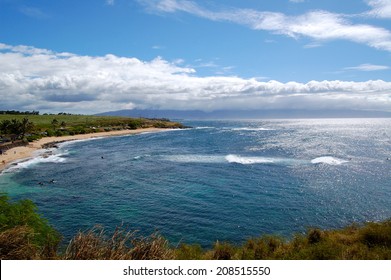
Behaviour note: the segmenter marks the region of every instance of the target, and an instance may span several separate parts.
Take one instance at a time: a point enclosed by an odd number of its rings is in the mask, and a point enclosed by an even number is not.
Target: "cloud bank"
[[[38,110],[42,112],[51,112],[96,113],[106,111],[137,108],[146,109],[198,109],[202,110],[241,109],[261,110],[268,109],[308,109],[321,110],[325,109],[372,110],[391,111],[391,83],[379,80],[361,82],[341,81],[310,81],[306,83],[291,82],[285,83],[272,80],[265,82],[254,79],[245,79],[238,77],[198,77],[194,69],[180,66],[174,62],[169,62],[159,57],[149,61],[142,61],[136,58],[120,57],[108,54],[104,56],[84,56],[68,53],[60,53],[28,46],[13,46],[0,44],[0,102],[2,109]]]

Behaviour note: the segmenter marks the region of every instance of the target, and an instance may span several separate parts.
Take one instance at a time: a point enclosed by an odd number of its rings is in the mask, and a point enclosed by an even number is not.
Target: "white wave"
[[[76,143],[80,143],[93,141],[98,140],[106,138],[102,136],[100,137],[93,137],[85,139],[69,140],[62,142],[56,143],[57,147],[62,148],[67,147],[65,146],[71,145]]]
[[[249,164],[254,164],[271,163],[275,163],[276,160],[272,158],[262,157],[244,157],[236,155],[234,155],[230,154],[232,155],[228,155],[224,158],[230,163]]]
[[[138,160],[148,157],[152,156],[147,154],[145,155],[141,155],[135,156],[134,155],[133,160]]]
[[[338,165],[349,162],[346,160],[341,159],[330,156],[321,156],[323,157],[318,157],[314,159],[311,160],[311,163],[316,164],[322,164],[320,163],[331,165]]]
[[[205,127],[195,127],[194,129],[198,130],[205,129],[213,129],[216,127],[203,126]]]
[[[210,155],[190,154],[185,155],[175,155],[163,156],[163,159],[166,160],[178,163],[236,163],[245,165],[256,164],[273,164],[290,165],[303,164],[306,162],[302,160],[292,159],[279,158],[261,157],[247,157],[238,155],[230,154],[225,156],[223,155]]]
[[[50,154],[52,155],[43,154],[39,156],[29,159],[17,162],[12,163],[10,167],[5,170],[5,172],[11,172],[16,171],[20,169],[25,169],[38,164],[41,163],[61,163],[66,162],[66,158],[62,157],[67,154],[66,153],[63,153],[59,154]]]
[[[275,130],[270,128],[256,127],[241,127],[239,128],[233,128],[230,130],[235,131],[268,131]]]
[[[224,156],[214,155],[205,155],[193,154],[190,154],[186,155],[178,155],[164,156],[164,159],[170,161],[181,163],[221,163],[225,162]]]
[[[170,161],[178,163],[235,163],[244,165],[259,164],[272,164],[288,166],[307,165],[311,163],[314,164],[319,164],[321,163],[331,165],[340,165],[349,161],[329,156],[325,156],[316,158],[310,161],[305,159],[283,158],[273,157],[251,156],[242,156],[233,154],[225,155],[213,155],[191,154],[186,154],[184,155],[173,155],[161,156],[165,160]],[[138,156],[133,159],[139,159],[142,157]]]

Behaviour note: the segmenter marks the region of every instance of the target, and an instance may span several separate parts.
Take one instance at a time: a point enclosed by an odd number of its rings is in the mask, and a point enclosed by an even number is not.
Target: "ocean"
[[[303,120],[226,120],[182,121],[189,129],[78,141],[64,143],[47,158],[40,156],[13,166],[0,175],[0,190],[16,200],[28,198],[35,202],[40,212],[68,241],[80,230],[86,230],[97,224],[105,226],[109,231],[120,225],[132,230],[139,230],[141,234],[149,234],[157,230],[174,244],[183,243],[198,243],[205,247],[211,247],[216,240],[240,243],[250,237],[273,233],[290,239],[294,234],[304,232],[310,227],[332,229],[367,221],[379,221],[391,218],[391,119],[308,119]]]

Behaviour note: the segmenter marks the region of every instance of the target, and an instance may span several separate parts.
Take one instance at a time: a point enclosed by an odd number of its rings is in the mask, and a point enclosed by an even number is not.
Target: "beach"
[[[45,137],[39,140],[30,143],[26,146],[15,147],[4,152],[0,155],[0,172],[2,171],[14,162],[33,157],[35,152],[44,148],[45,145],[52,143],[80,140],[102,137],[118,136],[125,135],[136,134],[148,132],[156,132],[161,131],[167,129],[157,128],[140,128],[142,129],[128,130],[122,130],[106,132],[101,132],[86,134],[80,134],[71,136],[49,137]]]

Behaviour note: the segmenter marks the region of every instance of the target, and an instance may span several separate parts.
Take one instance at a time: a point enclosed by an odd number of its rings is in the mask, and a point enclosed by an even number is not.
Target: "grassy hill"
[[[11,134],[18,135],[17,132],[12,133],[12,129],[2,129],[2,123],[9,121],[14,121],[14,123],[18,124],[26,119],[32,124],[26,133],[23,133],[23,137],[26,135],[27,140],[31,141],[46,136],[59,136],[81,134],[116,130],[131,129],[155,127],[158,128],[183,128],[182,124],[176,122],[172,122],[167,119],[152,119],[138,118],[122,117],[102,116],[80,115],[68,115],[64,114],[58,115],[18,115],[0,114],[0,135],[9,135]]]

